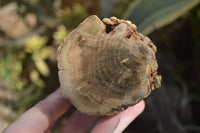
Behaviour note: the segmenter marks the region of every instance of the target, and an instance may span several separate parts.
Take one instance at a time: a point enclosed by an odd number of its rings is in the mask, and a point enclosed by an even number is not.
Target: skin
[[[64,114],[69,109],[70,105],[70,101],[63,98],[59,90],[57,90],[51,94],[45,99],[41,101],[27,111],[23,114],[15,121],[5,129],[3,133],[52,133],[51,129],[56,122],[56,120]],[[134,106],[129,107],[129,108],[124,111],[112,116],[109,116],[103,117],[97,122],[95,126],[94,125],[98,117],[99,116],[92,116],[84,114],[78,111],[75,111],[72,115],[58,132],[59,133],[81,133],[88,132],[91,128],[93,126],[95,127],[90,131],[93,133],[119,133],[123,131],[139,114],[141,114],[145,107],[145,105],[144,101],[140,102]]]

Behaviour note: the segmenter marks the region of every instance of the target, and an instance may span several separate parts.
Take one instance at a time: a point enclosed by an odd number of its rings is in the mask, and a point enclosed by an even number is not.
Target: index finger
[[[20,133],[28,132],[37,133],[42,133],[47,130],[52,123],[56,120],[63,114],[67,111],[70,105],[70,101],[63,98],[59,90],[57,90],[54,92],[45,99],[40,102],[34,106],[22,115],[5,130],[4,133],[13,133],[11,132]]]

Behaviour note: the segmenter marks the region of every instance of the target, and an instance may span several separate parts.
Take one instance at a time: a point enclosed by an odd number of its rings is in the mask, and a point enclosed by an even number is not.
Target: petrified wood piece
[[[157,69],[158,67],[155,55],[156,51],[156,48],[149,38],[144,36],[136,31],[136,26],[129,21],[122,20],[112,17],[110,19],[106,18],[101,21],[97,16],[93,15],[86,19],[74,30],[67,36],[58,48],[58,60],[59,78],[61,86],[61,91],[64,97],[69,98],[74,106],[79,110],[87,114],[110,115],[121,111],[132,105],[137,103],[150,94],[152,90],[160,86],[161,80],[161,76],[157,76]]]

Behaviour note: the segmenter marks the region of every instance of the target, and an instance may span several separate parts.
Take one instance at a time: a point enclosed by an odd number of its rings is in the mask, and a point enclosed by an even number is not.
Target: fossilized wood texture
[[[153,89],[160,86],[161,77],[157,75],[157,63],[155,55],[156,51],[156,48],[149,38],[144,36],[136,31],[136,26],[129,21],[122,20],[112,17],[110,19],[106,18],[101,21],[97,16],[93,15],[84,20],[80,25],[67,36],[58,48],[58,60],[59,78],[61,86],[61,91],[65,98],[69,98],[74,106],[79,110],[88,114],[111,115],[125,109],[129,106],[137,103],[150,94]]]

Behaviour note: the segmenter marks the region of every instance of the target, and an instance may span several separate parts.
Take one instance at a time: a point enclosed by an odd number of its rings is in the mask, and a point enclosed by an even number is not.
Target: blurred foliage
[[[129,4],[135,1],[133,0],[119,0],[117,4],[115,6],[114,10],[112,12],[113,16],[117,16],[115,17],[122,19],[124,14],[125,14],[126,11],[128,6],[131,5]]]
[[[25,47],[25,52],[30,53],[31,55],[31,59],[33,60],[36,67],[38,71],[34,70],[36,69],[31,70],[30,74],[30,78],[33,83],[40,87],[44,87],[44,82],[40,79],[39,74],[39,73],[43,76],[47,77],[49,74],[49,70],[48,66],[44,60],[49,56],[52,51],[52,47],[50,46],[44,46],[47,42],[47,37],[43,37],[36,35],[30,38],[25,39],[25,43],[24,41]]]
[[[60,44],[70,31],[71,31],[88,16],[92,14],[97,14],[102,17],[101,8],[98,0],[44,0],[1,0],[0,3],[0,81],[0,90],[12,93],[10,94],[18,97],[14,100],[0,97],[0,104],[6,105],[15,113],[19,115],[30,107],[53,91],[59,86],[57,74],[56,53],[58,45]],[[190,92],[193,104],[199,103],[200,94],[198,90],[200,79],[200,65],[199,61],[200,57],[200,24],[199,26],[200,16],[199,0],[118,0],[118,1],[113,10],[109,13],[119,18],[125,18],[130,20],[137,25],[139,31],[141,31],[145,34],[151,34],[159,44],[167,43],[169,48],[179,51],[180,53],[176,52],[176,57],[179,61],[177,73],[185,80]],[[177,27],[184,29],[183,27],[189,28],[189,33],[192,32],[191,38],[190,42],[190,46],[186,45],[182,46],[177,45],[177,47],[169,45],[173,43],[172,36],[178,37]],[[11,116],[7,118],[10,122],[18,116]],[[164,26],[164,30],[156,31],[159,33],[152,32]],[[187,19],[182,19],[175,21],[182,16],[186,16]],[[197,128],[193,125],[188,127],[189,131],[193,127]],[[174,26],[168,25],[170,23],[174,23]],[[192,51],[188,52],[191,45]],[[187,24],[184,20],[190,21]],[[189,23],[191,27],[186,27]],[[180,34],[183,38],[185,34]],[[165,29],[166,24],[169,26]],[[189,18],[185,13],[189,14]],[[162,45],[158,45],[158,47],[162,47]],[[187,54],[187,58],[183,55]]]
[[[71,30],[76,26],[82,21],[89,15],[84,7],[79,4],[74,4],[72,8],[67,7],[64,9],[60,10],[59,9],[56,13],[58,17],[61,21],[61,23],[65,24],[67,28],[68,27]]]
[[[68,32],[65,26],[63,25],[59,25],[53,35],[54,40],[55,42],[53,43],[58,44],[62,41],[63,41],[63,37],[64,38],[67,36]]]
[[[178,18],[198,4],[199,4],[200,0],[136,0],[132,2],[127,10],[123,16],[123,18],[131,20],[138,26],[138,31],[141,32],[146,35],[151,33],[154,30],[172,22]]]
[[[18,91],[23,89],[26,82],[26,80],[21,78],[20,75],[22,72],[23,71],[22,61],[24,57],[24,53],[20,52],[14,52],[14,49],[6,48],[8,49],[4,49],[5,51],[4,56],[2,53],[0,56],[0,77],[5,80],[8,84],[13,86],[13,89],[18,90]],[[18,55],[16,58],[15,54],[19,54]]]
[[[29,1],[3,1],[0,10],[0,17],[5,20],[4,23],[0,23],[0,79],[10,87],[6,88],[0,85],[0,89],[5,90],[7,89],[13,95],[18,96],[17,100],[18,102],[6,99],[2,99],[0,96],[0,103],[5,102],[5,103],[9,102],[11,109],[19,115],[34,104],[54,90],[58,87],[58,83],[52,83],[54,82],[58,82],[57,75],[57,69],[51,70],[52,68],[56,66],[56,53],[58,44],[67,36],[68,32],[75,28],[79,23],[89,15],[85,7],[77,3],[73,5],[60,8],[59,3],[55,3],[58,1],[53,1],[50,4],[49,1],[31,0]],[[51,87],[47,91],[49,82]],[[45,7],[49,4],[50,9]],[[12,121],[13,118],[6,118]],[[13,31],[15,32],[15,36],[13,36]],[[48,80],[54,80],[52,82]],[[56,72],[56,75],[53,74]]]

